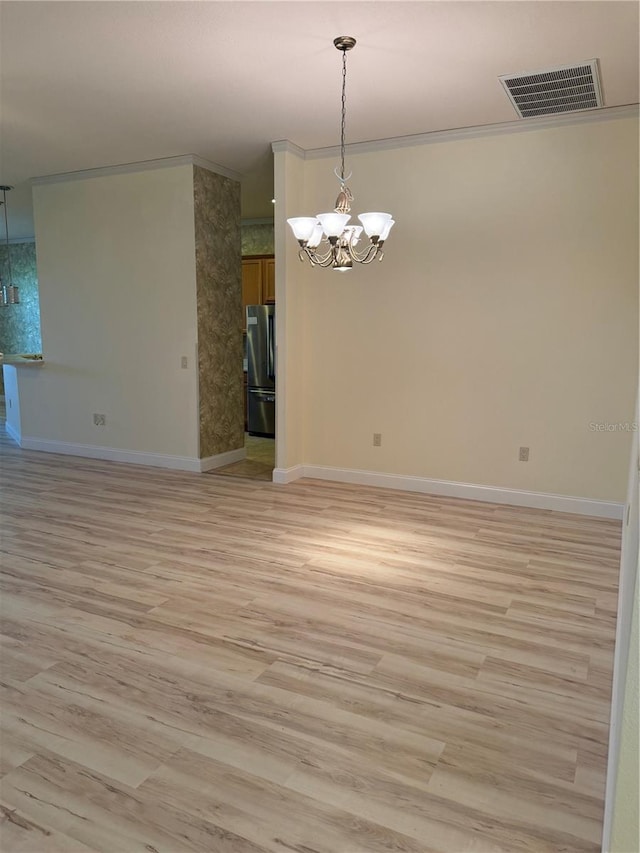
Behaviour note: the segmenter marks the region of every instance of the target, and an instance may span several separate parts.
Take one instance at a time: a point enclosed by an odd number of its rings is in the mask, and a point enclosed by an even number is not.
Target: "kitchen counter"
[[[31,371],[35,367],[39,367],[45,363],[42,358],[29,358],[25,356],[30,354],[8,354],[1,359],[6,412],[5,428],[7,433],[20,445],[22,444],[21,429],[20,394],[20,385],[29,384],[38,377]],[[30,371],[24,371],[24,367],[29,367]]]
[[[5,366],[5,365],[16,366],[28,366],[41,365],[45,362],[42,357],[35,358],[32,354],[5,354],[0,360],[0,365]]]

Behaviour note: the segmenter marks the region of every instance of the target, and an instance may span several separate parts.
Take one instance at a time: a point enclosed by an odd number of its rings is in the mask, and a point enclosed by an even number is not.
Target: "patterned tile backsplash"
[[[242,256],[266,254],[274,254],[274,228],[273,223],[241,223],[241,246]]]
[[[35,242],[9,244],[13,284],[19,287],[20,304],[0,308],[0,352],[7,354],[16,354],[26,352],[39,353],[42,349],[40,326],[39,294],[36,265]],[[0,247],[0,274],[4,283],[8,285],[9,277],[6,245]],[[1,369],[0,371],[0,394],[4,393]]]

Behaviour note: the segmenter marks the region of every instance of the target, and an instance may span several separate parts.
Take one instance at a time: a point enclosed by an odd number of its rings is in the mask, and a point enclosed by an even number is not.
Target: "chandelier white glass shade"
[[[379,212],[362,213],[358,217],[361,225],[350,224],[350,213],[353,196],[345,181],[352,175],[345,176],[346,71],[346,53],[356,45],[356,39],[347,35],[334,39],[335,47],[343,52],[341,128],[341,160],[340,173],[334,170],[340,184],[340,189],[333,212],[321,213],[313,217],[296,217],[287,220],[300,246],[299,256],[301,261],[308,259],[312,266],[330,267],[340,272],[353,268],[353,262],[368,264],[375,259],[382,260],[383,256],[382,248],[394,223],[391,214]],[[363,246],[361,242],[363,230],[368,240]]]
[[[2,282],[2,278],[0,276],[0,304],[3,308],[15,304],[19,304],[19,292],[18,287],[13,285],[12,278],[11,259],[9,241],[6,193],[12,189],[12,186],[0,186],[3,196],[2,204],[4,208],[5,235],[7,256],[6,261],[8,270],[9,284],[7,285]]]

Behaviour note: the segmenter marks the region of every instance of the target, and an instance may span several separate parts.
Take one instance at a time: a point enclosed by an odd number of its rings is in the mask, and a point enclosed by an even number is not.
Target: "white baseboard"
[[[8,422],[5,422],[5,430],[10,437],[19,445],[22,446],[20,433],[13,428]]]
[[[274,468],[272,480],[278,484],[287,484],[303,477],[371,486],[518,506],[551,510],[620,520],[624,516],[624,507],[622,503],[464,483],[411,476],[316,465],[296,465],[289,468]],[[6,432],[24,449],[65,454],[104,460],[197,472],[208,471],[246,458],[246,450],[242,448],[203,459],[125,450],[24,437],[22,438],[6,424]]]
[[[288,469],[275,469],[273,481],[279,483],[287,483],[299,478],[304,477],[430,494],[518,506],[551,510],[614,519],[623,519],[624,507],[622,503],[496,487],[471,484],[404,475],[398,475],[354,469],[348,469],[314,465],[299,465]]]
[[[289,468],[275,468],[273,472],[272,481],[278,484],[286,484],[294,481],[304,476],[305,476],[305,468],[301,465],[297,465]]]
[[[246,450],[244,447],[212,456],[200,460],[200,471],[205,472],[246,459]]]
[[[196,472],[201,472],[201,460],[197,458],[169,455],[80,444],[26,437],[19,441],[21,447],[25,449],[53,453],[63,454],[103,460]]]

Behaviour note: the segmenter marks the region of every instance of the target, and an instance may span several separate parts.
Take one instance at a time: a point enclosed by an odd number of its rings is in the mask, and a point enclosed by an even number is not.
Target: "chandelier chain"
[[[345,135],[346,113],[346,57],[347,51],[343,48],[342,88],[341,109],[341,183],[344,184],[345,180]]]
[[[9,243],[8,222],[7,214],[6,193],[6,189],[3,189],[3,202],[4,211],[5,231],[6,241],[8,274],[10,286],[12,284],[12,276],[11,259]]]

